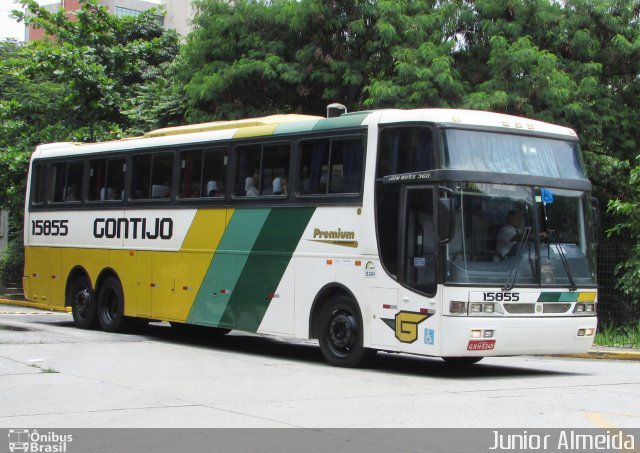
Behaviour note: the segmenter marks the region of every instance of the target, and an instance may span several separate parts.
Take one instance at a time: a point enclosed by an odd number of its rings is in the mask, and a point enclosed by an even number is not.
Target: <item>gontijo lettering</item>
[[[158,239],[166,240],[171,239],[173,232],[173,220],[170,218],[157,218],[153,219],[139,218],[96,218],[94,222],[93,231],[94,238],[143,239],[147,239],[151,240]]]

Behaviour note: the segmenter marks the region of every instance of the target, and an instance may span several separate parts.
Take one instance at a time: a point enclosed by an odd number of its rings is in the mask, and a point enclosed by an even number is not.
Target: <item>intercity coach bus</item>
[[[27,187],[24,236],[25,255],[24,291],[29,300],[48,307],[70,307],[77,327],[117,332],[133,321],[168,321],[175,327],[207,326],[211,336],[233,330],[318,340],[325,359],[334,366],[358,366],[378,351],[437,356],[454,363],[476,363],[481,357],[585,352],[591,347],[596,329],[596,285],[591,184],[586,177],[576,134],[567,127],[490,112],[440,109],[390,110],[344,113],[330,117],[283,115],[160,129],[136,138],[93,144],[59,143],[38,146],[32,157]]]

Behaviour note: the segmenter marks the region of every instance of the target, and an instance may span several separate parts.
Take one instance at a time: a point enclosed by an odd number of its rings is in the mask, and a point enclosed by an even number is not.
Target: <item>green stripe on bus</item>
[[[562,293],[550,292],[544,292],[542,293],[541,293],[538,299],[538,302],[555,302],[559,301],[560,295]]]
[[[366,117],[370,114],[369,112],[361,114],[359,113],[349,114],[344,116],[319,120],[313,129],[315,131],[343,128],[356,127],[361,126]]]
[[[572,293],[566,292],[542,292],[539,297],[538,302],[573,302],[577,301],[580,294],[576,292]]]
[[[217,249],[215,253],[187,318],[187,322],[192,323],[216,326],[221,326],[221,320],[230,301],[241,271],[244,267],[259,234],[269,214],[270,209],[236,209],[227,226]],[[227,327],[235,327],[235,318],[231,324],[226,324]]]
[[[575,302],[577,301],[580,294],[581,293],[575,292],[571,293],[561,293],[560,295],[559,302]]]
[[[313,130],[314,126],[318,123],[319,119],[303,121],[298,122],[284,123],[279,125],[273,132],[274,135],[281,134],[297,133],[306,132]]]
[[[257,331],[272,300],[294,252],[316,208],[273,208],[263,226],[241,274],[221,322],[221,325],[231,325],[236,320],[236,327],[242,330],[253,332]]]

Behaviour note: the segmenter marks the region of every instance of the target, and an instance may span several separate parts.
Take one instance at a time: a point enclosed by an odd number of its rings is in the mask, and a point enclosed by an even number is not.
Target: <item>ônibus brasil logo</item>
[[[36,430],[22,429],[10,429],[8,434],[9,442],[9,448],[11,452],[63,453],[67,452],[67,445],[73,441],[72,434],[59,434],[52,431],[40,433]]]

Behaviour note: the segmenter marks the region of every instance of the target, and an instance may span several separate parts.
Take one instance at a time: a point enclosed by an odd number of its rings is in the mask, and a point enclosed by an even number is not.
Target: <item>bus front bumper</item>
[[[551,354],[572,354],[588,352],[593,344],[597,323],[596,316],[582,317],[536,317],[526,318],[506,317],[502,318],[492,317],[443,317],[442,322],[443,341],[441,347],[441,355],[445,357],[478,356],[544,355]]]

